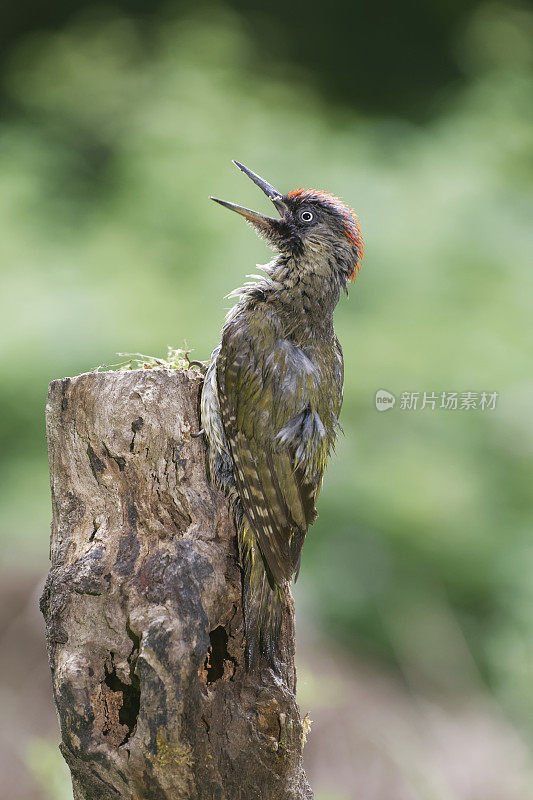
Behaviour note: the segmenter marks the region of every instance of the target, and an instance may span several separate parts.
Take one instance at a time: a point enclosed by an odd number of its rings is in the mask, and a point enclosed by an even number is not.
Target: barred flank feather
[[[276,658],[276,647],[282,626],[283,602],[281,588],[269,580],[263,561],[253,534],[245,524],[239,527],[239,543],[243,572],[243,593],[246,648],[245,653],[247,670],[254,670],[258,663],[262,654],[271,666],[275,665]]]

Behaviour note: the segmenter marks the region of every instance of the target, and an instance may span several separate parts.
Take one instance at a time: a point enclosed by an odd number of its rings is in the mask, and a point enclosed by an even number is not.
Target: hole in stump
[[[105,669],[105,683],[112,692],[122,694],[122,704],[119,710],[118,719],[120,724],[126,726],[128,730],[124,739],[120,744],[122,745],[126,743],[134,731],[136,724],[140,708],[140,687],[138,678],[134,675],[131,676],[132,680],[131,684],[124,683],[117,675],[115,665],[110,672],[106,664]]]
[[[225,659],[232,660],[227,650],[228,634],[223,626],[219,626],[209,633],[210,641],[210,646],[204,664],[204,668],[206,672],[206,681],[207,685],[211,684],[222,677],[224,673],[224,663]]]

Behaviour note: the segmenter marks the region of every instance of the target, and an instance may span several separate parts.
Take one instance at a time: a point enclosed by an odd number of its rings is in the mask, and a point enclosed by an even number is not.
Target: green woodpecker
[[[335,441],[343,392],[343,354],[333,326],[333,312],[348,281],[355,279],[362,259],[363,244],[356,214],[337,198],[325,192],[301,188],[284,195],[243,165],[234,162],[270,199],[280,215],[274,219],[226,201],[211,199],[245,218],[278,255],[263,269],[266,274],[229,295],[239,299],[227,316],[220,342],[213,352],[205,378],[201,404],[202,428],[207,439],[210,477],[229,497],[236,522],[240,560],[243,573],[243,608],[245,627],[247,669],[255,669],[263,656],[274,670],[278,661],[277,645],[283,612],[282,587],[298,573],[304,536],[317,515],[315,506],[329,454]]]

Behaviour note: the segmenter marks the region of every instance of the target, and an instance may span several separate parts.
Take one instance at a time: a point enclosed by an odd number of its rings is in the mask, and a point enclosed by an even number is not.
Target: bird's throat
[[[297,259],[281,259],[272,267],[271,276],[274,286],[271,297],[276,306],[279,317],[296,338],[308,339],[333,335],[333,312],[339,300],[341,287],[328,262],[324,265],[317,261],[307,262]]]

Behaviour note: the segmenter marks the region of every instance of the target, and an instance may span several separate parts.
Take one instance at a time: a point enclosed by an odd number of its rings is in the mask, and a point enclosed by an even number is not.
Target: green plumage
[[[240,561],[243,572],[243,598],[248,669],[256,668],[262,655],[275,670],[280,656],[276,645],[283,622],[283,588],[299,570],[302,546],[308,529],[316,517],[316,502],[329,454],[334,444],[342,400],[343,374],[342,352],[333,328],[333,311],[359,254],[352,239],[347,238],[339,205],[330,208],[324,195],[313,201],[270,194],[276,190],[251,173],[252,180],[263,188],[283,214],[279,222],[225,203],[245,216],[281,253],[265,270],[269,276],[234,293],[241,299],[230,313],[206,375],[202,397],[202,425],[208,441],[210,476],[230,497],[237,525]],[[297,219],[305,220],[306,231],[299,231]]]
[[[297,571],[306,531],[316,517],[315,505],[329,453],[334,441],[336,424],[342,400],[342,356],[331,326],[314,325],[312,337],[305,324],[300,331],[294,329],[294,292],[275,295],[247,292],[226,326],[216,360],[216,390],[227,451],[230,457],[239,508],[239,546],[244,575],[245,610],[249,661],[252,665],[260,652],[273,655],[281,623],[282,609],[281,588]],[[203,419],[204,429],[209,428],[209,421]]]

